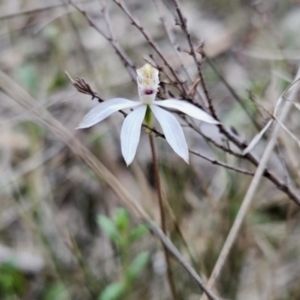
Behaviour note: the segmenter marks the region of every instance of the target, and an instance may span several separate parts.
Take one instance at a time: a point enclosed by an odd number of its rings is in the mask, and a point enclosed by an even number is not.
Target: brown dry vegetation
[[[276,117],[286,110],[287,116],[283,122],[293,135],[282,129],[282,124],[275,121],[252,152],[243,157],[241,152],[270,119],[280,96],[292,83],[299,67],[300,49],[300,6],[297,0],[240,1],[236,0],[182,0],[176,8],[176,0],[84,0],[80,1],[0,0],[0,299],[59,299],[97,299],[109,284],[122,280],[127,263],[122,260],[123,252],[129,261],[143,251],[149,251],[150,259],[128,290],[120,299],[172,299],[161,240],[166,241],[151,220],[159,221],[154,170],[147,134],[143,131],[135,161],[127,168],[121,156],[119,134],[124,116],[119,112],[91,129],[78,131],[74,129],[87,111],[95,105],[97,100],[76,90],[65,73],[83,78],[103,100],[119,96],[137,100],[135,70],[147,61],[160,69],[162,82],[159,93],[161,99],[172,96],[190,101],[202,107],[221,121],[221,126],[201,124],[179,114],[178,118],[184,128],[190,151],[190,165],[185,164],[160,136],[161,128],[155,123],[156,144],[165,209],[169,237],[177,248],[212,292],[222,299],[263,300],[281,300],[300,299],[300,240],[299,207],[300,203],[299,142],[300,136],[297,82],[284,95]],[[118,207],[126,207],[130,216],[131,227],[144,223],[152,230],[132,244],[117,246],[97,224],[97,215],[113,218]],[[204,299],[199,283],[182,265],[179,257],[171,258],[171,272],[176,288],[176,299]],[[207,283],[217,261],[219,266],[216,279]],[[223,260],[220,254],[226,239],[228,253]],[[237,231],[230,231],[234,223]],[[276,125],[281,131],[276,136]]]

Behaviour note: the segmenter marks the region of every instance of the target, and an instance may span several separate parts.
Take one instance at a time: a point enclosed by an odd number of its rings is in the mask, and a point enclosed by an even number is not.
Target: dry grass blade
[[[262,130],[256,135],[255,136],[241,154],[245,155],[254,149],[254,148],[258,143],[261,139],[265,133],[269,128],[272,125],[273,121],[274,120],[269,120],[268,122]]]
[[[258,143],[261,139],[264,134],[272,124],[273,120],[270,120],[262,130],[256,135],[245,149],[244,148],[243,155],[245,155],[251,151]],[[275,120],[278,112],[278,110],[284,98],[285,100],[285,96],[295,84],[299,82],[299,79],[295,80],[294,80],[282,94],[278,99],[275,106],[273,115],[274,115]]]

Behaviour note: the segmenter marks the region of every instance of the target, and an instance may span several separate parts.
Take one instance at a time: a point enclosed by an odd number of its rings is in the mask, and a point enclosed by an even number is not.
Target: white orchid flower
[[[174,151],[188,163],[189,157],[188,148],[182,128],[175,116],[160,107],[175,109],[180,111],[198,120],[213,124],[219,123],[207,113],[195,106],[183,100],[171,99],[160,101],[155,100],[159,84],[159,71],[149,64],[145,64],[142,68],[137,69],[137,78],[138,90],[140,101],[133,101],[123,98],[115,98],[101,103],[94,107],[83,119],[77,129],[88,128],[98,123],[117,111],[129,108],[133,109],[124,120],[121,131],[121,151],[127,166],[132,162],[135,156],[140,138],[142,124],[144,120],[148,123],[152,112],[160,124],[167,141]]]

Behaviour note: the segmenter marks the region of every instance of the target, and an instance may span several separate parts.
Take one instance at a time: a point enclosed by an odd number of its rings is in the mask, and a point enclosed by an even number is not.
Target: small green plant
[[[45,294],[43,298],[43,300],[65,300],[70,299],[67,288],[61,283],[60,282],[56,282],[52,284],[51,284],[49,288],[47,289]]]
[[[21,295],[24,290],[26,282],[24,275],[15,267],[13,263],[5,263],[0,266],[0,293],[1,299],[5,299],[3,298],[15,295]]]
[[[120,252],[123,276],[122,280],[109,284],[102,292],[99,297],[99,300],[111,300],[124,299],[124,297],[129,296],[133,283],[144,269],[149,261],[150,256],[148,252],[142,252],[129,261],[128,253],[131,245],[136,241],[142,237],[148,232],[148,228],[143,225],[139,225],[133,228],[130,225],[128,212],[122,208],[116,209],[116,211],[112,219],[102,215],[98,216],[98,223],[101,228],[118,247]]]

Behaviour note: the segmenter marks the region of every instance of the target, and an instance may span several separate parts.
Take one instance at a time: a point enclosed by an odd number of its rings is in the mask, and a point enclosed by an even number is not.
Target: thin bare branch
[[[103,29],[98,26],[95,22],[87,13],[87,12],[78,5],[71,0],[68,0],[70,4],[74,6],[86,19],[90,25],[92,27],[104,38],[108,41],[108,43],[112,46],[116,53],[118,55],[126,69],[133,81],[134,80],[135,80],[136,75],[135,74],[135,67],[131,60],[123,50],[118,43],[113,37],[106,33],[105,33]],[[107,27],[111,28],[110,26]]]
[[[5,13],[1,15],[0,16],[0,20],[4,20],[11,19],[17,17],[26,15],[31,14],[42,12],[48,10],[54,9],[59,7],[66,6],[66,4],[67,3],[63,2],[61,3],[46,5],[39,7],[35,7],[29,8],[12,13]]]
[[[196,156],[200,157],[212,163],[212,164],[220,166],[230,170],[237,171],[235,172],[241,173],[247,175],[253,176],[254,174],[255,173],[244,169],[229,165],[229,164],[224,163],[212,158],[210,158],[199,153],[195,151],[191,150],[189,150],[190,153],[195,155]]]
[[[131,13],[125,5],[123,1],[117,0],[113,0],[122,10],[128,17],[134,26],[138,29],[147,41],[150,46],[152,47],[168,68],[172,74],[175,79],[176,82],[180,85],[181,91],[182,93],[186,94],[186,90],[184,86],[184,82],[172,67],[167,59],[161,51],[158,46],[152,39],[150,35],[144,28],[140,23]]]

